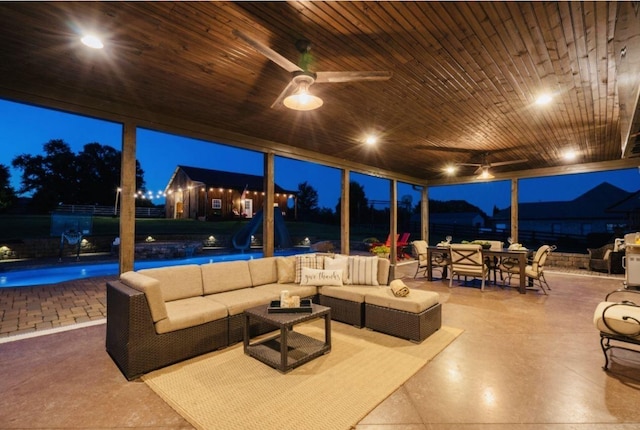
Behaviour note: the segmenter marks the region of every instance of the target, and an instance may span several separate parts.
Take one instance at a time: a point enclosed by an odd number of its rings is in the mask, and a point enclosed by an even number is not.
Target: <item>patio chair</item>
[[[593,321],[595,326],[600,332],[600,339],[601,346],[605,359],[604,370],[608,370],[610,361],[607,351],[613,348],[621,349],[636,352],[640,352],[638,348],[640,345],[640,306],[636,303],[640,303],[640,291],[625,289],[618,289],[607,294],[604,300],[598,304],[594,312]]]
[[[481,245],[477,244],[450,244],[450,278],[449,287],[451,288],[453,284],[453,279],[454,275],[461,276],[465,276],[465,281],[467,276],[481,279],[481,291],[484,291],[485,281],[489,273],[488,267],[485,263]]]
[[[525,276],[534,281],[538,281],[538,285],[545,295],[549,293],[546,291],[551,289],[544,276],[544,267],[549,254],[557,247],[546,245],[542,245],[537,250],[531,263],[525,267]],[[500,265],[500,270],[507,274],[507,281],[510,285],[511,277],[515,275],[521,276],[519,268],[516,264],[512,265],[505,262]]]
[[[423,272],[422,276],[427,276],[428,262],[427,242],[423,240],[417,240],[412,242],[413,252],[414,255],[418,261],[418,264],[414,276],[414,280],[419,272]],[[431,252],[432,268],[440,268],[443,280],[446,276],[446,272],[448,263],[447,253],[439,252]]]
[[[397,241],[396,245],[397,249],[397,258],[399,259],[403,258],[405,254],[405,250],[409,245],[409,241],[410,233],[408,233],[404,232]]]

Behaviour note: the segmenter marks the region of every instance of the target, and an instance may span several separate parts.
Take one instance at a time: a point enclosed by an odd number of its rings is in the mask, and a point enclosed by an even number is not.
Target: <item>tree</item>
[[[106,204],[111,205],[120,182],[120,165],[121,153],[111,147],[97,143],[88,143],[78,155],[74,154],[67,143],[60,139],[53,139],[43,145],[43,155],[36,155],[22,154],[12,160],[12,165],[22,170],[20,193],[32,193],[32,207],[39,212],[47,212],[53,209],[60,203],[73,204]],[[144,188],[143,172],[136,160],[136,183],[139,189]]]
[[[32,193],[32,205],[38,212],[46,212],[56,206],[59,202],[76,203],[77,177],[77,169],[75,157],[68,144],[59,139],[54,139],[43,145],[44,155],[38,155],[34,156],[26,154],[18,155],[12,162],[13,167],[23,170],[19,194]]]
[[[365,194],[364,187],[360,184],[352,180],[349,185],[349,209],[350,223],[357,224],[365,222],[368,220],[368,215],[371,211],[368,205],[368,200]],[[341,200],[340,198],[336,207],[336,213],[341,214]]]
[[[300,219],[309,220],[318,212],[318,194],[316,190],[305,181],[305,182],[298,184],[297,207]]]
[[[16,199],[15,191],[13,189],[10,184],[10,174],[9,169],[7,166],[0,164],[0,213],[13,205]]]
[[[90,204],[109,205],[113,204],[114,196],[117,189],[120,185],[121,157],[121,152],[109,146],[96,143],[89,143],[84,146],[82,151],[78,153],[76,159],[79,167],[78,172],[78,193],[77,200],[83,204]],[[140,190],[144,188],[144,181],[143,177],[144,173],[138,161],[136,161],[136,189]]]

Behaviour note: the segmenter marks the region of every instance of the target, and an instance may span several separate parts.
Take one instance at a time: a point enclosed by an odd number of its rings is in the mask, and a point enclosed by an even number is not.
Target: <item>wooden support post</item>
[[[519,216],[518,211],[518,179],[512,179],[511,184],[511,236],[514,243],[518,243],[518,230],[519,232],[518,219]]]
[[[123,137],[121,157],[121,179],[119,231],[120,237],[119,260],[119,273],[121,274],[134,269],[135,247],[135,200],[134,195],[136,191],[136,126],[130,122],[123,123]]]
[[[350,252],[350,215],[349,217],[350,209],[349,201],[350,197],[350,171],[347,169],[343,169],[341,181],[342,181],[341,198],[341,248],[340,252],[348,256]]]
[[[397,180],[390,180],[390,233],[391,243],[390,264],[391,262],[389,279],[391,280],[395,279],[395,270],[397,262],[397,189]]]
[[[265,197],[263,205],[263,253],[264,257],[270,257],[274,255],[275,232],[274,225],[274,204],[275,200],[274,185],[274,161],[275,157],[273,152],[268,152],[264,154],[264,183]]]
[[[427,186],[423,186],[421,192],[421,239],[429,243],[429,213],[428,190]]]

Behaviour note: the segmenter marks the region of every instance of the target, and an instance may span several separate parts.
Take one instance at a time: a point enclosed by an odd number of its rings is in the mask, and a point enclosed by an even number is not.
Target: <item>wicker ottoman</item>
[[[365,294],[365,327],[381,332],[410,340],[416,342],[420,342],[438,330],[441,326],[441,305],[439,301],[439,294],[434,292],[412,289],[409,295],[405,297],[396,297],[389,288],[384,288],[377,291]]]

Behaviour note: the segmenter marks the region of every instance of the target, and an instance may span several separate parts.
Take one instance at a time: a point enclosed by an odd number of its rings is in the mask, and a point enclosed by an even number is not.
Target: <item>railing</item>
[[[86,205],[76,205],[64,204],[56,207],[56,212],[87,214],[90,214],[96,216],[120,216],[119,207],[114,215],[114,206]],[[156,207],[135,207],[135,218],[165,218],[165,209]]]

